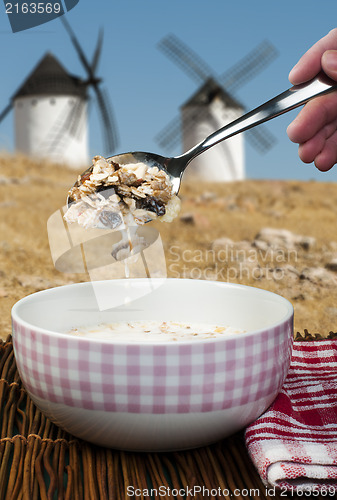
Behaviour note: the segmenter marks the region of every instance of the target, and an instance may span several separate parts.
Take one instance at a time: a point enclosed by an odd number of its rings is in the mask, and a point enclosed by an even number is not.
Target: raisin
[[[146,198],[137,200],[137,208],[141,208],[155,213],[159,216],[165,215],[166,211],[165,206],[163,202],[153,197],[148,197]]]
[[[81,177],[80,181],[82,184],[87,180],[89,180],[92,172],[90,171],[86,173],[84,173]]]
[[[102,224],[103,225],[108,228],[112,228],[113,229],[117,227],[121,224],[122,224],[122,220],[121,216],[117,213],[112,211],[104,210],[100,213],[99,219]]]
[[[110,162],[112,166],[113,166],[115,171],[119,170],[120,166],[120,165],[112,160]]]

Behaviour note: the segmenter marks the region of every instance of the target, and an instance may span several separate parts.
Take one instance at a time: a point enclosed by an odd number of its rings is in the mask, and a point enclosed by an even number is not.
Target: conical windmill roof
[[[47,53],[39,62],[15,94],[13,98],[14,99],[18,97],[40,95],[72,95],[86,98],[87,95],[86,90],[87,86],[83,80],[68,73],[66,70],[53,54]]]
[[[244,106],[237,100],[233,97],[221,86],[212,78],[208,78],[205,82],[191,97],[191,98],[182,105],[180,109],[186,108],[192,106],[207,106],[216,98],[221,99],[227,107],[235,108],[243,110]]]

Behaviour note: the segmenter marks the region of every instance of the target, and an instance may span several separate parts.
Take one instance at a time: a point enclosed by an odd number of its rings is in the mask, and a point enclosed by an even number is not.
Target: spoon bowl
[[[124,153],[109,157],[106,158],[107,161],[112,161],[119,164],[120,166],[138,163],[144,164],[148,168],[156,166],[160,169],[165,171],[169,177],[173,187],[173,193],[177,194],[180,187],[180,175],[178,171],[176,176],[176,169],[172,169],[172,172],[167,169],[167,167],[171,162],[171,160],[176,160],[176,158],[169,158],[153,153],[136,151],[138,152],[132,152]],[[79,179],[75,182],[74,186],[78,186],[92,173],[93,165],[92,165],[84,171],[79,177]],[[67,203],[68,206],[73,201],[68,194]],[[105,189],[103,186],[100,191]],[[106,187],[111,189],[111,186]]]

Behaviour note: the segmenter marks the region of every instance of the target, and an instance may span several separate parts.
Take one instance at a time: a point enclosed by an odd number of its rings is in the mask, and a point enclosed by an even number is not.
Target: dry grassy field
[[[247,180],[240,182],[221,184],[184,184],[180,194],[182,202],[180,217],[170,224],[152,223],[160,232],[165,252],[167,275],[176,278],[209,279],[247,284],[277,292],[290,300],[295,307],[295,332],[306,329],[326,335],[337,328],[337,183],[258,180]],[[53,213],[64,205],[68,188],[74,183],[77,173],[64,166],[35,162],[24,157],[4,155],[0,159],[0,312],[0,337],[4,338],[11,332],[10,317],[11,306],[19,299],[30,293],[66,283],[89,280],[86,274],[63,274],[55,269],[51,257],[47,233],[47,220]]]

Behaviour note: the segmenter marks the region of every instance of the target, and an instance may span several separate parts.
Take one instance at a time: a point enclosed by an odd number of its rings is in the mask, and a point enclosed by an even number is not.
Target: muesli
[[[170,222],[178,215],[180,208],[180,199],[174,194],[171,181],[167,173],[156,166],[149,166],[143,163],[119,164],[112,159],[107,159],[101,156],[94,156],[93,161],[93,167],[91,171],[79,177],[77,183],[69,192],[69,197],[73,202],[69,207],[64,216],[65,220],[69,223],[76,222],[85,228],[94,228],[92,227],[115,229],[123,224],[130,225],[134,222],[140,225],[155,219],[166,222]]]

